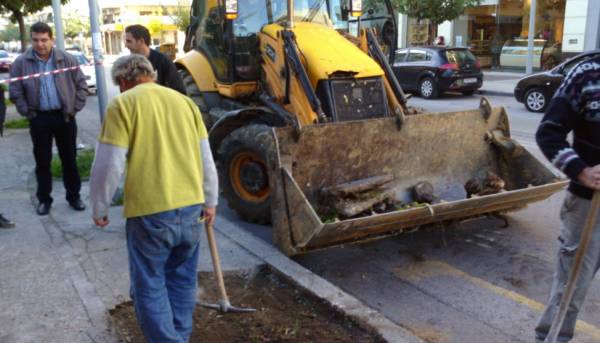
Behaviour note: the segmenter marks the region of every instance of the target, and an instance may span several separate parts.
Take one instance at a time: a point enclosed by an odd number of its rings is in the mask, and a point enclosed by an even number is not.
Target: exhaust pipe
[[[294,4],[293,0],[289,0],[287,1],[288,9],[288,14],[287,29],[293,29],[294,27],[293,15],[294,11]]]

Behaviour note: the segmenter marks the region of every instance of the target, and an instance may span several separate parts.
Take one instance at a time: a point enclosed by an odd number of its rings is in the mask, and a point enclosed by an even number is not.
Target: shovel
[[[244,313],[257,311],[252,308],[244,308],[233,306],[230,303],[226,292],[217,246],[212,225],[206,225],[206,230],[209,246],[215,274],[219,290],[220,299],[217,304],[204,303],[200,303],[201,306],[208,308],[217,310],[222,313]]]
[[[567,311],[575,290],[575,285],[576,283],[583,265],[583,259],[587,251],[588,246],[591,239],[594,227],[600,206],[600,191],[595,191],[591,203],[586,219],[578,248],[573,263],[565,290],[561,299],[559,309],[553,320],[548,336],[546,338],[545,343],[556,343],[557,338],[564,321]]]

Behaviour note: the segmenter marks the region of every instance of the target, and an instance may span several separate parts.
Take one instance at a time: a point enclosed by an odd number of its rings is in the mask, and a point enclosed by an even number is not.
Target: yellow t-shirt
[[[196,204],[204,203],[203,182],[203,172],[200,154],[200,141],[208,136],[199,110],[192,100],[171,89],[152,83],[143,83],[123,93],[112,100],[108,106],[99,138],[100,143],[110,144],[128,149],[124,198],[124,216],[128,218],[146,215]]]

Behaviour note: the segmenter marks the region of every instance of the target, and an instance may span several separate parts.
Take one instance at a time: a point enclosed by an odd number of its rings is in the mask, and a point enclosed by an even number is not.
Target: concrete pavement
[[[18,224],[15,229],[0,230],[0,342],[118,342],[118,337],[111,324],[108,310],[128,299],[129,281],[124,225],[120,207],[112,208],[110,214],[111,224],[105,229],[99,229],[92,224],[89,209],[80,213],[71,210],[64,198],[64,189],[61,182],[54,182],[54,203],[49,216],[39,217],[35,212],[35,179],[33,175],[34,164],[28,130],[8,130],[0,140],[0,169],[3,176],[0,180],[0,211]],[[246,232],[241,225],[218,216],[215,228],[224,271],[234,271],[254,269],[265,264],[297,285],[314,294],[367,327],[373,328],[390,342],[422,342],[418,338],[345,292],[285,256],[272,246]],[[89,105],[78,115],[79,141],[93,147],[99,127],[97,108]],[[211,271],[212,267],[206,240],[203,236],[199,271]],[[82,198],[88,204],[88,183],[83,182]],[[13,107],[9,107],[8,120],[18,117]]]

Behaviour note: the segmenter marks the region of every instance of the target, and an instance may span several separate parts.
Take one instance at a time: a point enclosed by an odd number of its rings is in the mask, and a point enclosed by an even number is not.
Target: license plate
[[[475,83],[477,82],[477,78],[466,78],[462,81],[465,83]]]

